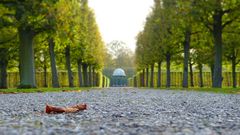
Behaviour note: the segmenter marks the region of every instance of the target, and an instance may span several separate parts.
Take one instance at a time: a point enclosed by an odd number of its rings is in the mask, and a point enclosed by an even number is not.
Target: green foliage
[[[27,48],[26,43],[30,46],[34,46],[34,51],[30,54],[34,53],[32,58],[35,63],[31,62],[33,69],[30,70],[43,71],[46,67],[48,72],[50,66],[49,45],[49,39],[53,40],[55,46],[54,51],[56,55],[57,64],[57,68],[61,70],[65,70],[65,59],[64,50],[66,46],[70,46],[72,66],[73,71],[77,69],[77,62],[80,58],[81,61],[93,66],[92,67],[100,73],[104,65],[105,47],[98,27],[95,18],[94,12],[88,7],[88,0],[33,0],[20,1],[16,0],[2,0],[0,3],[0,48],[6,48],[8,51],[1,51],[0,54],[4,53],[5,55],[0,55],[0,60],[4,59],[8,59],[9,71],[13,66],[15,72],[19,65],[20,61],[26,61],[22,54],[17,54],[18,50],[25,50],[22,48]],[[33,39],[32,43],[23,42],[23,38],[29,40]],[[26,86],[32,87],[35,84],[28,83]],[[28,33],[30,37],[25,37],[28,35],[22,33]],[[29,74],[28,72],[23,74]],[[20,41],[18,38],[19,35]]]
[[[156,0],[151,12],[146,19],[144,30],[140,32],[137,36],[136,61],[139,71],[154,63],[165,62],[166,54],[170,55],[177,65],[182,63],[183,53],[186,53],[185,49],[186,35],[190,36],[188,43],[190,44],[189,52],[190,52],[189,60],[194,63],[193,67],[202,67],[207,66],[211,67],[213,74],[213,87],[221,87],[222,79],[222,56],[226,57],[225,61],[233,61],[236,56],[235,63],[238,64],[240,58],[238,53],[239,47],[238,40],[240,28],[240,9],[240,0],[230,0],[228,1],[220,0]]]

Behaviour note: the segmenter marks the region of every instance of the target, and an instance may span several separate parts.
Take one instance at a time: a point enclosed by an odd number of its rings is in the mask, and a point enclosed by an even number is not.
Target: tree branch
[[[240,34],[240,31],[224,31],[224,33],[233,34]]]
[[[213,24],[209,22],[211,21],[205,19],[202,17],[200,17],[200,19],[206,28],[208,28],[212,33],[213,29],[211,26]]]
[[[53,30],[52,26],[47,24],[42,27],[38,28],[36,28],[34,30],[34,35],[37,35],[41,33],[46,31]]]
[[[197,31],[195,32],[191,32],[191,36],[192,35],[198,34],[204,31]]]
[[[232,58],[232,55],[230,53],[229,55],[227,54],[223,55],[229,60],[233,59]]]
[[[239,64],[240,62],[240,60],[236,61],[236,64]]]
[[[225,22],[222,26],[222,28],[224,28],[228,25],[232,23],[236,20],[239,19],[239,16],[237,16],[233,18],[232,19]]]
[[[240,6],[240,4],[236,5],[236,7],[229,9],[223,10],[222,13],[224,14],[228,14],[233,12],[239,10]]]

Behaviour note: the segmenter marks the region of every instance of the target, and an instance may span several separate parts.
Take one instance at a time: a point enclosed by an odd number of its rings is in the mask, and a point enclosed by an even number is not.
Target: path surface
[[[85,92],[51,93],[19,94],[11,95],[0,95],[0,135],[29,134],[69,134],[89,135],[102,134],[121,134],[128,135],[147,134],[151,135],[168,134],[189,135],[194,134],[201,135],[230,134],[235,135],[240,134],[240,95],[233,95],[215,94],[194,92],[174,91],[143,90],[139,90],[132,88],[108,88],[110,89],[83,91]],[[45,103],[61,106],[66,106],[84,102],[89,105],[89,109],[85,111],[72,114],[66,114],[50,115],[43,113]]]

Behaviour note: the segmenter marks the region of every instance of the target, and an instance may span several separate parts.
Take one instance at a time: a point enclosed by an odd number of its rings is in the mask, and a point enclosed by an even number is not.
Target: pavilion
[[[116,69],[115,69],[112,75],[112,79],[111,86],[116,87],[123,87],[127,86],[127,80],[125,72],[122,68],[118,68]]]

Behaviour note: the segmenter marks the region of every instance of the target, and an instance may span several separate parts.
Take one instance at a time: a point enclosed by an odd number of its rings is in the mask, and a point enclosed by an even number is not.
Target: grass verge
[[[156,88],[154,89],[161,90],[169,90],[184,91],[189,91],[204,92],[214,93],[227,94],[240,94],[240,88]]]
[[[42,88],[26,89],[15,89],[17,88],[13,89],[0,89],[0,94],[9,94],[24,93],[36,93],[51,92],[72,92],[77,91],[88,90],[92,88],[90,87],[74,87],[72,88],[66,87],[62,88]]]

